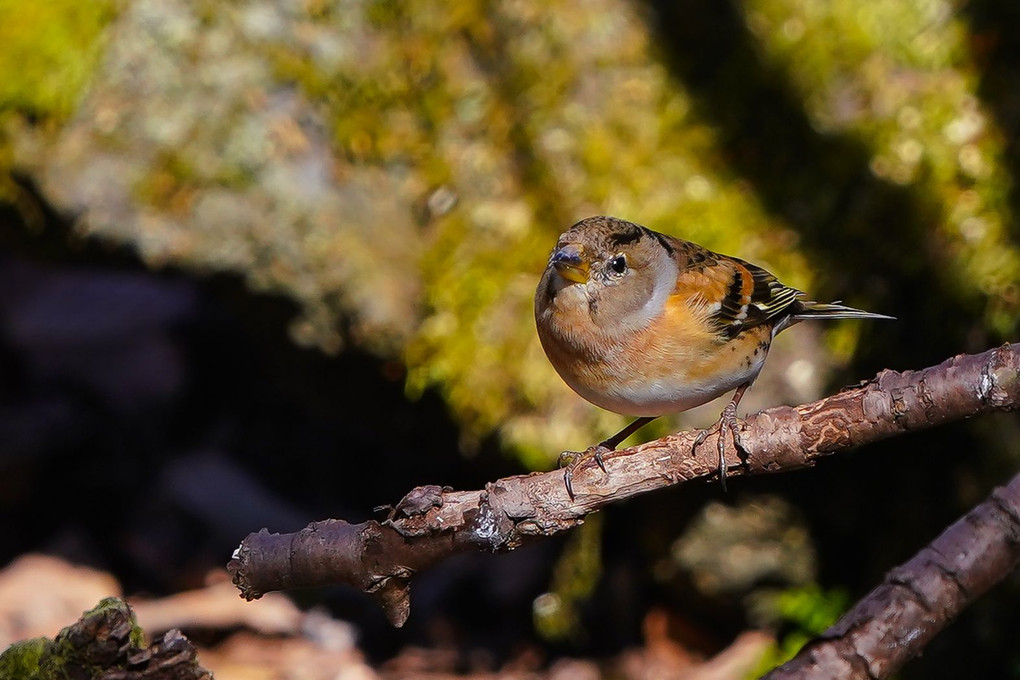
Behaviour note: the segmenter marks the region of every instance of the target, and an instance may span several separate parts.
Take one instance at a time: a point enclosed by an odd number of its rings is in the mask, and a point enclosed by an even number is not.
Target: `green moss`
[[[407,361],[409,393],[438,390],[464,428],[466,448],[495,431],[531,467],[549,466],[557,450],[582,447],[620,427],[623,419],[584,405],[555,375],[537,343],[530,298],[555,236],[575,220],[596,213],[614,214],[761,264],[791,285],[824,297],[827,283],[851,304],[867,305],[870,298],[919,309],[929,301],[903,299],[919,288],[932,300],[952,299],[955,309],[979,309],[981,329],[1006,335],[1020,320],[1020,254],[1007,235],[1009,178],[1002,164],[1003,142],[976,95],[978,78],[961,19],[926,2],[826,3],[804,0],[754,0],[740,5],[752,50],[769,66],[766,72],[738,63],[740,50],[725,54],[714,84],[734,106],[705,106],[706,90],[666,61],[641,10],[616,0],[599,0],[583,9],[563,0],[535,5],[470,0],[451,7],[435,0],[409,5],[372,0],[336,11],[327,2],[305,2],[277,31],[253,34],[237,14],[200,2],[201,26],[164,55],[170,62],[224,49],[260,75],[224,96],[222,128],[187,119],[203,106],[166,107],[167,119],[186,121],[193,133],[173,149],[150,137],[129,137],[154,127],[144,111],[131,111],[115,140],[143,170],[130,198],[167,219],[88,224],[96,232],[138,244],[150,262],[179,261],[199,268],[243,270],[255,288],[290,293],[306,310],[294,337],[333,351],[342,344],[334,321],[341,315],[358,327],[353,341]],[[0,103],[38,116],[71,110],[93,59],[113,3],[70,9],[66,2],[27,8],[0,0],[0,40],[10,32],[4,69],[26,74],[15,63],[57,59],[42,76],[0,82]],[[265,155],[227,159],[215,151],[218,140],[260,125],[258,98],[293,83],[324,123],[337,182],[319,187],[340,209],[286,207],[301,183],[273,182],[274,154],[303,153],[307,131],[282,115],[279,130],[250,132]],[[803,111],[808,123],[783,134],[786,118],[772,111],[770,143],[755,144],[774,101],[745,97],[771,75],[791,89],[790,119]],[[865,325],[846,324],[829,330],[827,345],[839,364],[857,352]],[[265,207],[266,223],[226,219],[231,198]],[[938,315],[923,309],[902,328],[926,329]],[[216,66],[203,65],[197,83],[216,82]],[[456,198],[440,211],[429,204],[435,192]],[[910,231],[884,250],[885,235]],[[757,106],[734,124],[727,115]],[[402,248],[379,246],[392,233]],[[150,155],[130,156],[136,144]]]
[[[126,601],[118,597],[111,596],[102,599],[93,609],[89,610],[83,614],[82,619],[84,619],[103,616],[115,609],[118,616],[122,614],[126,615],[131,625],[128,638],[131,645],[136,648],[144,646],[145,642],[145,635],[144,631],[138,624],[134,613]]]
[[[585,635],[580,616],[580,607],[591,597],[602,575],[602,558],[601,554],[603,525],[600,513],[587,516],[585,523],[572,533],[555,567],[549,592],[539,596],[533,604],[533,618],[536,630],[541,636],[550,641],[580,641]]]
[[[450,80],[447,95],[470,100],[470,117],[440,121],[434,156],[445,159],[451,182],[460,197],[457,213],[437,221],[422,265],[427,318],[406,350],[412,394],[437,385],[474,438],[496,428],[536,467],[549,465],[553,451],[578,446],[619,428],[622,419],[580,406],[548,366],[535,337],[532,304],[533,289],[557,234],[576,219],[603,211],[766,264],[794,286],[810,288],[812,272],[795,248],[793,232],[764,209],[746,184],[722,164],[716,131],[693,111],[688,94],[668,76],[654,51],[643,21],[629,12],[577,14],[569,3],[551,3],[539,14],[505,8],[487,14],[456,37],[447,36],[438,49],[467,55],[477,70],[472,81]]]
[[[806,644],[829,628],[849,607],[849,596],[845,591],[838,589],[824,591],[818,586],[814,584],[808,586],[793,588],[778,593],[770,599],[777,625],[781,625],[786,632],[764,655],[748,678],[757,678],[794,657]]]
[[[41,677],[40,672],[40,661],[52,643],[45,638],[35,638],[11,644],[0,656],[0,677],[9,680],[36,680]]]
[[[90,676],[97,675],[96,664],[104,666],[115,660],[111,658],[91,659],[86,656],[91,650],[89,643],[97,625],[104,625],[102,620],[111,617],[114,621],[129,620],[128,643],[134,649],[145,647],[144,635],[127,603],[116,596],[102,599],[93,609],[83,613],[79,621],[65,628],[52,640],[37,638],[17,643],[11,646],[0,655],[0,678],[14,680],[57,680],[68,675],[67,669],[73,669],[76,675],[83,672]],[[120,653],[116,648],[105,653]],[[102,640],[106,644],[112,640]]]
[[[72,112],[96,66],[103,44],[103,31],[115,15],[116,3],[112,0],[100,0],[84,3],[66,0],[38,3],[15,0],[0,0],[0,125],[0,201],[15,201],[18,190],[10,178],[11,150],[2,130],[11,116],[22,116],[43,124],[49,121],[64,119]]]
[[[789,77],[802,95],[813,124],[823,132],[855,135],[871,150],[870,170],[874,175],[895,185],[910,187],[929,205],[932,215],[925,252],[901,253],[904,267],[915,267],[927,258],[942,261],[941,272],[957,296],[969,305],[984,306],[984,323],[1001,338],[1011,337],[1020,326],[1020,305],[1014,283],[1020,279],[1020,249],[1008,233],[1010,179],[1004,160],[1004,135],[994,126],[994,114],[983,105],[977,91],[982,75],[969,49],[966,19],[942,5],[921,0],[906,2],[884,0],[863,5],[852,0],[818,3],[811,0],[756,0],[746,4],[747,20],[767,59]]]
[[[18,0],[0,0],[0,74],[0,110],[14,110],[36,117],[65,116],[71,112],[94,70],[102,45],[103,30],[115,15],[117,4],[111,0],[99,0],[85,3],[63,0],[41,3],[25,2]]]

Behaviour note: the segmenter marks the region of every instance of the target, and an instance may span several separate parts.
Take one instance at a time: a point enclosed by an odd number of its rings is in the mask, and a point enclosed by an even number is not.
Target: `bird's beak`
[[[589,276],[589,264],[582,256],[582,248],[575,244],[568,244],[554,251],[551,258],[551,263],[556,269],[558,274],[568,281],[576,283],[587,283]]]

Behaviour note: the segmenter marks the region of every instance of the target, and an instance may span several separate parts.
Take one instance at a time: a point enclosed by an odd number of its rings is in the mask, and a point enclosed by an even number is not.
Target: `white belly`
[[[643,381],[632,380],[617,387],[601,391],[594,391],[564,375],[566,382],[583,398],[604,409],[629,416],[658,416],[680,412],[699,406],[754,380],[760,372],[764,363],[764,356],[758,361],[754,362],[744,371],[728,374],[725,379],[712,382],[672,381],[667,378]]]

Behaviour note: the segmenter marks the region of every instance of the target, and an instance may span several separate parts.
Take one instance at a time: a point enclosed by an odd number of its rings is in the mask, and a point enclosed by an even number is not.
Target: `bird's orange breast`
[[[580,395],[598,406],[620,413],[638,416],[653,416],[685,410],[707,402],[753,379],[761,369],[771,338],[771,326],[765,325],[752,328],[731,339],[721,336],[709,321],[710,310],[703,298],[672,295],[667,301],[661,313],[643,328],[615,336],[600,333],[589,320],[586,324],[582,310],[576,309],[564,314],[560,310],[549,316],[549,329],[540,321],[539,334],[549,359],[566,382]]]

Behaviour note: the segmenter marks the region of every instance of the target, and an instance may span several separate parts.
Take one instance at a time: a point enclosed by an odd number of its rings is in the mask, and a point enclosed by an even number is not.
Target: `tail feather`
[[[797,305],[800,309],[792,309],[791,320],[829,319],[876,319],[895,320],[895,317],[866,311],[843,305],[838,301],[831,303],[821,303],[799,299]]]

